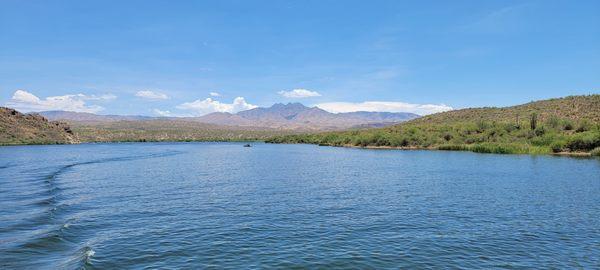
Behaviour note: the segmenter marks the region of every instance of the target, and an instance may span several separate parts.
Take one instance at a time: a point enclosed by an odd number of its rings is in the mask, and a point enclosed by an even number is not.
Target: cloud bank
[[[147,90],[142,90],[144,91],[140,91],[136,92],[135,96],[138,97],[151,100],[165,100],[169,98],[166,94],[156,92]]]
[[[73,94],[58,96],[52,96],[41,99],[33,94],[24,90],[16,90],[12,97],[6,104],[6,106],[11,107],[24,112],[49,111],[54,110],[58,110],[80,112],[95,113],[104,109],[103,107],[96,105],[88,105],[86,101],[103,101],[115,99],[116,95],[109,94],[97,96],[95,95]]]
[[[317,97],[321,96],[321,94],[315,91],[311,91],[306,89],[294,89],[290,91],[280,91],[277,93],[287,98],[300,98]]]
[[[400,102],[372,101],[367,101],[356,103],[346,102],[333,102],[316,104],[315,106],[327,111],[334,113],[354,112],[358,111],[381,112],[408,112],[423,115],[425,115],[452,110],[454,109],[452,107],[442,104],[415,104]]]
[[[191,102],[183,103],[175,107],[178,109],[192,111],[195,115],[199,116],[215,112],[221,112],[236,113],[240,111],[256,108],[258,106],[247,103],[243,97],[236,97],[232,103],[221,103],[220,101],[214,100],[211,98],[207,98],[203,100],[198,99],[198,100]]]

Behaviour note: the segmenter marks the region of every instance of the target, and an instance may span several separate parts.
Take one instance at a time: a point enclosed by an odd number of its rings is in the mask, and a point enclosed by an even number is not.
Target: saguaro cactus
[[[537,112],[536,114],[535,112],[531,114],[530,124],[531,130],[535,130],[537,126]]]

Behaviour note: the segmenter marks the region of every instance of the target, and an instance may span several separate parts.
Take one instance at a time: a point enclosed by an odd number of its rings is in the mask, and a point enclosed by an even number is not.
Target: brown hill
[[[530,117],[532,113],[536,113],[540,121],[546,121],[550,118],[568,119],[573,121],[586,120],[600,124],[600,95],[585,95],[583,96],[572,96],[536,101],[514,106],[498,108],[496,107],[472,108],[457,110],[429,115],[407,122],[417,124],[421,123],[434,124],[440,124],[473,122],[482,120],[486,121],[507,122],[526,121]]]
[[[24,114],[10,108],[0,107],[0,145],[36,144],[64,144],[77,143],[78,139],[73,133],[68,125],[62,122],[50,121],[38,114]]]

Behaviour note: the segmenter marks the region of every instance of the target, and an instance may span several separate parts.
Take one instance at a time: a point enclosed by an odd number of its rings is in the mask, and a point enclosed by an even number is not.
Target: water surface
[[[600,262],[600,160],[542,156],[477,154],[464,152],[369,150],[296,145],[255,144],[251,149],[235,143],[143,143],[137,144],[85,144],[81,145],[0,147],[0,269],[80,269],[209,268],[453,268],[599,268]]]

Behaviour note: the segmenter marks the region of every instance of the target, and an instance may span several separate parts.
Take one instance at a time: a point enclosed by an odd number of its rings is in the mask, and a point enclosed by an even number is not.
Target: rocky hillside
[[[516,122],[523,122],[528,120],[532,113],[536,113],[539,121],[546,121],[553,118],[567,119],[573,121],[585,120],[593,122],[600,123],[600,95],[589,95],[585,96],[570,96],[562,98],[557,98],[545,100],[535,101],[520,105],[499,108],[495,107],[475,108],[464,109],[434,114],[411,121],[413,123],[420,123],[437,124],[448,123],[471,122],[483,120],[486,121]]]
[[[10,108],[0,107],[0,145],[36,144],[69,144],[78,142],[77,136],[74,135],[70,128],[66,123],[54,121],[50,121],[38,114],[24,114]]]

